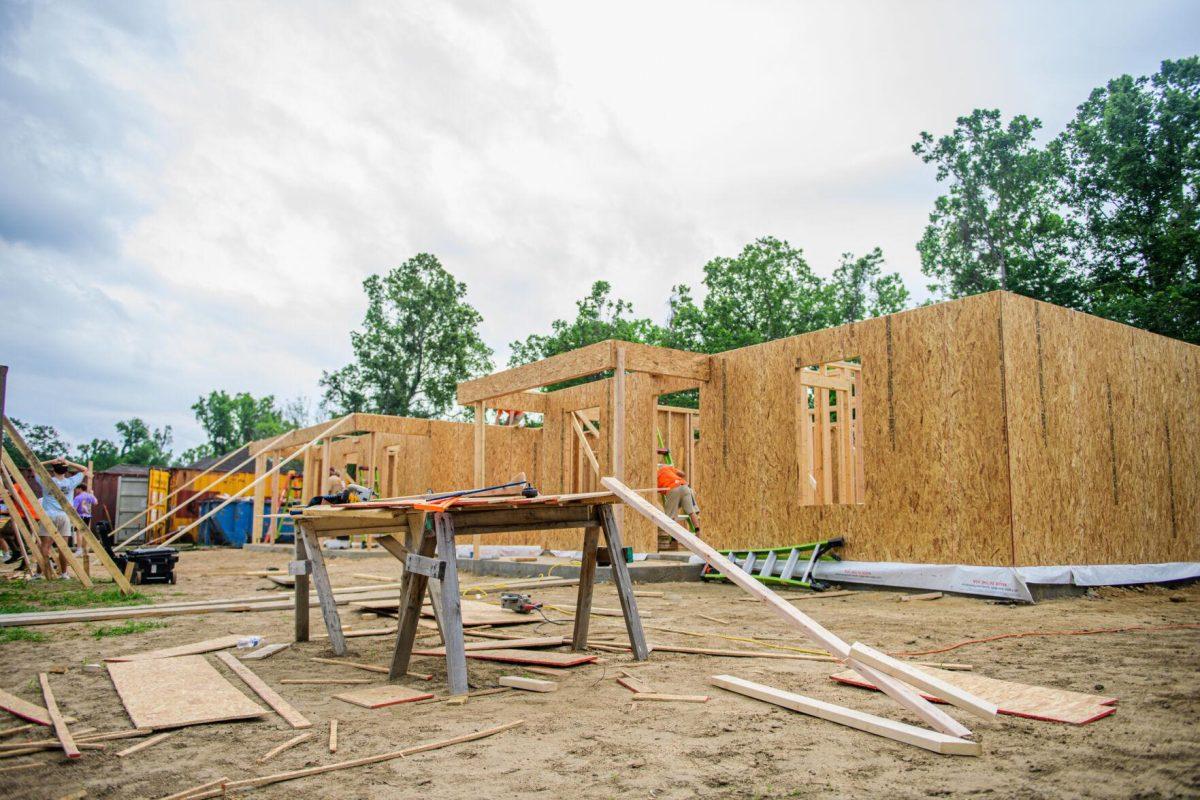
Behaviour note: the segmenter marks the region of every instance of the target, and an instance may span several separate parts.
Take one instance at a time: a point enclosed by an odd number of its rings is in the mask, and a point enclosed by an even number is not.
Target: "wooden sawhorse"
[[[320,548],[320,537],[339,536],[350,532],[374,534],[389,553],[406,563],[401,586],[397,637],[388,679],[395,681],[407,674],[424,598],[428,591],[445,647],[450,695],[461,695],[469,692],[455,544],[455,535],[474,535],[529,530],[584,529],[583,553],[571,647],[577,651],[586,648],[595,577],[597,550],[601,531],[611,555],[612,571],[634,659],[647,660],[648,651],[612,505],[617,499],[606,492],[576,498],[551,496],[530,502],[461,504],[429,515],[412,510],[411,504],[369,509],[315,507],[296,514],[296,559],[289,569],[295,576],[295,641],[308,641],[309,577],[314,585],[333,650],[340,656],[346,652],[345,639]]]

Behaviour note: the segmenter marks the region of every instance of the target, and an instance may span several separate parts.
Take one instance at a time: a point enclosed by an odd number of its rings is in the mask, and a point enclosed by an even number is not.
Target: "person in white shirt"
[[[80,485],[86,477],[86,467],[62,458],[57,458],[42,462],[50,468],[52,480],[66,498],[72,497],[75,487]],[[34,475],[42,491],[41,504],[51,522],[65,541],[69,542],[71,538],[71,528],[69,519],[64,509],[43,483],[39,475]],[[47,560],[52,557],[53,540],[49,534],[39,528],[39,549]],[[70,474],[71,469],[77,470],[74,475]]]

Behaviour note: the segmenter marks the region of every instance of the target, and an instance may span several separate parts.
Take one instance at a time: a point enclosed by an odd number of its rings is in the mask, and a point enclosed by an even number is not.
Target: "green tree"
[[[1090,312],[1193,343],[1200,343],[1200,61],[1200,56],[1163,62],[1159,72],[1149,77],[1121,76],[1094,90],[1053,146],[1061,158],[1063,181],[1062,202],[1073,211],[1079,230],[1073,253],[1087,267]]]
[[[851,252],[843,253],[841,263],[834,272],[832,278],[833,301],[838,325],[901,311],[909,303],[910,295],[898,273],[883,274],[882,269],[884,259],[881,249],[877,247],[864,256],[856,258]]]
[[[130,464],[144,466],[168,466],[171,462],[170,446],[173,438],[171,426],[153,430],[140,417],[116,422],[117,441],[96,438],[81,446],[75,460],[84,463],[91,461],[96,472],[103,471],[119,464]]]
[[[422,252],[384,275],[372,275],[362,283],[369,303],[361,330],[350,332],[354,362],[338,370],[323,373],[320,383],[324,390],[323,406],[337,413],[360,411],[416,417],[444,416],[455,404],[456,383],[490,371],[492,353],[479,336],[480,314],[465,299],[467,288],[444,269],[436,257]]]
[[[67,455],[69,448],[55,427],[48,425],[26,423],[16,418],[8,417],[19,432],[32,452],[41,460],[47,460]],[[24,468],[29,465],[5,435],[4,448],[19,468]]]
[[[924,162],[935,164],[937,181],[948,181],[948,193],[938,197],[918,249],[924,274],[936,280],[929,289],[952,299],[1001,288],[1075,308],[1081,300],[1081,277],[1069,260],[1070,232],[1057,204],[1057,177],[1059,171],[1054,154],[1035,145],[1035,136],[1042,122],[1018,114],[1005,125],[998,110],[976,109],[971,115],[958,118],[953,132],[937,139],[925,131],[911,148]]]
[[[898,273],[882,273],[883,254],[878,248],[858,259],[847,252],[831,280],[826,281],[812,271],[801,250],[782,240],[767,236],[746,245],[737,257],[717,257],[705,264],[703,283],[706,292],[702,303],[695,302],[690,287],[682,284],[673,288],[669,329],[664,340],[671,346],[699,352],[715,353],[804,333],[902,309],[909,296]]]
[[[663,337],[663,331],[649,319],[633,317],[632,304],[625,300],[612,297],[612,286],[606,281],[595,281],[589,294],[576,302],[577,313],[573,320],[558,319],[551,322],[551,334],[531,334],[523,341],[511,342],[510,367],[529,363],[606,340],[617,340],[644,343],[656,343]]]
[[[214,390],[192,405],[197,421],[204,430],[208,438],[205,445],[185,452],[181,458],[186,459],[190,457],[189,463],[199,458],[228,453],[251,441],[275,436],[295,426],[288,423],[276,405],[274,396],[269,394],[258,399],[245,391],[232,395],[223,390]]]

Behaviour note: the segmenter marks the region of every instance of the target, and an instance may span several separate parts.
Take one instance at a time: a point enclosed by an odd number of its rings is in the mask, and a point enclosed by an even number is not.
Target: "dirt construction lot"
[[[523,719],[525,725],[488,739],[409,757],[263,787],[245,795],[266,798],[644,797],[661,798],[889,797],[1200,797],[1200,629],[1007,639],[961,647],[928,659],[968,663],[990,677],[1117,696],[1116,714],[1080,727],[1003,716],[987,722],[953,712],[983,740],[982,758],[941,756],[709,687],[707,676],[725,673],[917,724],[883,695],[832,683],[830,663],[657,653],[629,670],[658,693],[711,695],[708,703],[631,702],[631,693],[614,681],[630,656],[601,652],[600,663],[564,671],[555,693],[504,692],[455,706],[444,703],[406,704],[371,711],[330,698],[344,686],[278,684],[287,677],[368,678],[382,684],[384,676],[309,660],[330,654],[326,641],[305,642],[250,666],[313,722],[314,738],[258,766],[256,758],[296,734],[277,714],[258,721],[193,726],[125,759],[113,754],[136,740],[116,741],[71,763],[54,752],[36,757],[46,766],[0,775],[0,797],[54,800],[86,788],[88,798],[156,798],[224,776],[234,780],[386,752]],[[898,593],[875,592],[800,601],[798,606],[842,636],[893,651],[919,651],[1008,632],[1176,625],[1199,622],[1200,589],[1113,590],[1021,608],[952,596],[931,602],[897,603]],[[50,678],[64,712],[103,732],[131,725],[107,673],[83,668],[103,658],[234,634],[261,634],[270,642],[291,641],[291,611],[166,617],[161,628],[97,639],[95,631],[114,622],[37,627],[46,640],[0,643],[1,688],[38,703],[37,672],[58,665],[69,669]],[[758,638],[777,645],[809,645],[732,585],[687,583],[637,586],[666,595],[639,599],[646,625]],[[144,588],[158,601],[286,593],[264,579],[216,573],[285,566],[286,555],[214,550],[182,554],[177,585]],[[335,558],[328,562],[335,587],[365,584],[358,574],[396,575],[394,560]],[[350,639],[351,660],[386,665],[393,638],[380,636]],[[650,630],[650,642],[728,648],[763,646]],[[471,660],[471,682],[478,688],[493,687],[501,674],[524,674],[519,667]],[[432,681],[407,678],[405,684],[444,693],[444,662],[415,657],[411,669],[434,674]],[[525,635],[567,633],[570,625],[539,622],[507,629]],[[536,599],[563,606],[573,603],[574,586],[536,591]],[[342,606],[343,623],[361,629],[391,624]],[[620,618],[594,617],[592,636],[622,635]],[[596,606],[617,607],[615,592],[608,584],[597,587]],[[327,752],[328,722],[339,719],[339,750]],[[28,756],[0,761],[0,767],[28,761]],[[321,631],[320,615],[313,609],[313,633]],[[1,712],[6,729],[17,721]],[[250,691],[219,665],[240,689]]]

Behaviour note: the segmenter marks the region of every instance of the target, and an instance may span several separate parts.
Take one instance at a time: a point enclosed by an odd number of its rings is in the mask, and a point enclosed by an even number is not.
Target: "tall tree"
[[[705,264],[703,282],[705,293],[702,303],[695,302],[690,287],[681,284],[673,289],[669,330],[664,340],[672,346],[700,352],[714,353],[804,333],[902,309],[909,296],[898,273],[882,273],[883,254],[878,248],[858,259],[848,252],[829,282],[812,272],[801,250],[782,240],[767,236],[746,245],[737,257],[717,257]]]
[[[57,430],[53,426],[41,424],[30,424],[12,417],[8,417],[32,451],[40,460],[47,460],[67,455],[69,448]],[[29,465],[13,444],[5,436],[4,445],[5,449],[18,467],[23,468]]]
[[[1100,315],[1194,343],[1200,343],[1200,56],[1163,62],[1159,72],[1149,77],[1122,76],[1093,91],[1053,147],[1062,157],[1063,203],[1074,211],[1080,230],[1074,253],[1089,270],[1090,310]]]
[[[422,252],[384,275],[372,275],[362,283],[369,302],[362,329],[350,333],[355,362],[337,370],[323,373],[324,407],[338,413],[361,411],[417,417],[443,416],[455,405],[456,383],[491,370],[491,352],[479,335],[480,313],[465,300],[466,287],[443,268],[436,257]]]
[[[877,247],[865,255],[857,258],[851,253],[843,253],[841,263],[834,272],[832,277],[833,301],[838,325],[901,311],[908,305],[910,295],[898,273],[884,274],[882,270],[884,259],[881,249]]]
[[[160,429],[151,429],[140,417],[116,422],[117,441],[96,438],[80,446],[76,460],[82,463],[92,462],[95,471],[99,472],[120,464],[128,464],[144,466],[168,466],[171,461],[170,447],[173,437],[171,426],[165,426]]]
[[[240,447],[250,441],[275,436],[295,426],[285,421],[281,412],[277,407],[273,394],[257,398],[246,392],[242,392],[232,395],[223,390],[215,390],[198,399],[191,407],[208,438],[203,446],[186,451],[182,458],[191,458],[187,463],[203,457],[223,454]]]
[[[625,300],[612,297],[612,285],[605,281],[595,281],[588,295],[576,301],[576,317],[572,320],[558,319],[551,322],[551,333],[547,335],[532,334],[523,341],[511,342],[510,367],[528,363],[599,342],[612,339],[643,343],[654,343],[662,337],[662,330],[649,319],[632,317],[632,304]]]
[[[998,110],[976,109],[970,116],[958,117],[954,131],[937,139],[925,131],[911,149],[926,163],[934,163],[938,182],[948,181],[948,193],[938,197],[918,249],[923,273],[937,281],[928,288],[951,298],[1002,288],[1068,306],[1078,306],[1082,279],[1069,260],[1069,229],[1057,206],[1057,165],[1053,154],[1036,146],[1035,135],[1042,122],[1018,114],[1005,125]]]

